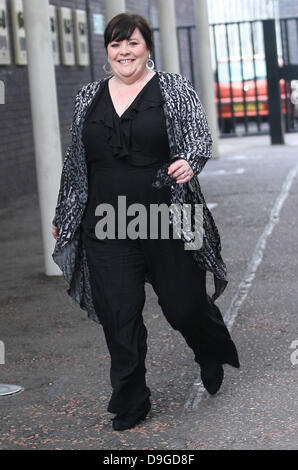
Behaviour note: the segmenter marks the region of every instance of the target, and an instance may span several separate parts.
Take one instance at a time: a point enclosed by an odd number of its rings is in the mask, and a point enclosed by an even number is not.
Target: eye
[[[117,47],[120,45],[117,43],[113,43],[109,46],[111,47],[115,48],[113,47]]]
[[[129,45],[134,45],[132,46],[139,44],[137,42],[133,41],[129,43],[131,44]]]

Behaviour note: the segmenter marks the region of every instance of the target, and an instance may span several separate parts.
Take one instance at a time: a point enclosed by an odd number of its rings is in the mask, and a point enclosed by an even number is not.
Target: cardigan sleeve
[[[55,215],[52,221],[52,224],[57,227],[60,227],[60,212],[63,202],[67,197],[71,191],[71,186],[68,180],[67,176],[67,172],[66,170],[69,157],[73,149],[74,144],[73,139],[71,143],[68,147],[64,157],[63,165],[60,180],[60,188],[58,194],[57,203],[55,211]],[[72,123],[70,129],[69,129],[71,133],[73,129],[73,125],[75,121],[81,97],[81,91],[83,90],[84,86],[78,89],[78,91],[76,95],[73,114]]]
[[[193,171],[196,177],[201,172],[207,161],[212,155],[212,139],[207,120],[206,114],[197,93],[189,80],[184,77],[179,100],[180,104],[180,119],[181,141],[179,147],[179,158],[186,159]]]

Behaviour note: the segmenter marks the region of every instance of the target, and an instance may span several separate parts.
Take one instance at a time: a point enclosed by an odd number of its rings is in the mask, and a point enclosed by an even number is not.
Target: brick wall
[[[8,203],[19,197],[20,195],[36,191],[35,165],[32,156],[33,142],[31,128],[31,118],[28,88],[27,66],[0,66],[0,79],[5,83],[5,104],[0,105],[0,207],[6,207]],[[13,50],[11,50],[12,62],[14,62]],[[11,17],[10,10],[8,16],[9,22]],[[12,44],[12,35],[10,35],[10,44]],[[10,22],[8,30],[12,30]]]

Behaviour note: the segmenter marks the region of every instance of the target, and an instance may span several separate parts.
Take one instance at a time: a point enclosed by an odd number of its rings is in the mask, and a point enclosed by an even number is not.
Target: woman
[[[60,267],[70,286],[67,292],[88,312],[88,316],[102,325],[111,358],[110,374],[113,391],[107,410],[117,415],[112,419],[114,430],[124,430],[134,426],[147,415],[151,407],[149,397],[151,393],[145,381],[145,364],[147,331],[143,322],[142,311],[145,302],[144,283],[151,282],[163,312],[170,325],[181,333],[194,352],[196,362],[200,365],[202,382],[210,394],[216,393],[223,380],[223,363],[239,368],[238,354],[215,301],[227,285],[226,268],[221,256],[220,238],[211,214],[206,205],[197,177],[211,154],[211,138],[203,108],[191,83],[181,75],[153,70],[150,54],[153,48],[151,28],[142,16],[123,13],[113,18],[106,27],[104,36],[111,76],[84,86],[77,93],[72,128],[72,142],[65,156],[56,212],[53,222],[53,233],[56,243],[53,259]],[[163,237],[158,227],[158,236],[128,236],[132,213],[125,220],[126,236],[123,237],[123,217],[118,220],[117,226],[104,232],[110,220],[98,217],[104,213],[97,207],[114,208],[119,219],[119,196],[125,199],[126,205],[137,204],[147,209],[145,223],[152,227],[150,208],[153,204],[163,204],[183,210],[184,204],[203,205],[203,244],[195,249],[184,249],[184,244],[190,243],[189,231],[182,227],[178,238],[173,232],[175,217],[171,211],[168,221],[169,237]],[[212,299],[206,292],[206,270],[214,274],[215,290]],[[184,216],[192,228],[196,227],[193,213]]]

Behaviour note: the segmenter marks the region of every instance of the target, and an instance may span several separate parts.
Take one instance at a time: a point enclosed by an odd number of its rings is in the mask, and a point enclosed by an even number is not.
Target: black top
[[[110,163],[113,167],[112,157],[119,159],[125,158],[127,163],[138,166],[143,166],[158,161],[168,161],[170,153],[164,115],[162,108],[164,101],[159,86],[157,73],[146,84],[125,112],[119,117],[113,105],[108,86],[108,79],[104,83],[102,92],[95,98],[85,117],[83,132],[83,140],[87,154],[88,169],[92,170],[93,163],[97,162],[105,166]]]
[[[94,228],[99,219],[95,214],[95,208],[102,203],[109,203],[116,209],[119,195],[126,195],[128,205],[137,202],[156,201],[156,189],[152,188],[152,182],[157,169],[170,159],[170,151],[165,118],[162,106],[164,101],[161,94],[157,73],[146,84],[126,111],[119,117],[115,110],[109,91],[107,80],[87,111],[83,128],[83,141],[86,151],[88,171],[88,200],[82,223],[83,228],[87,230],[90,235],[94,238]],[[158,191],[158,198],[162,196],[166,192]]]

